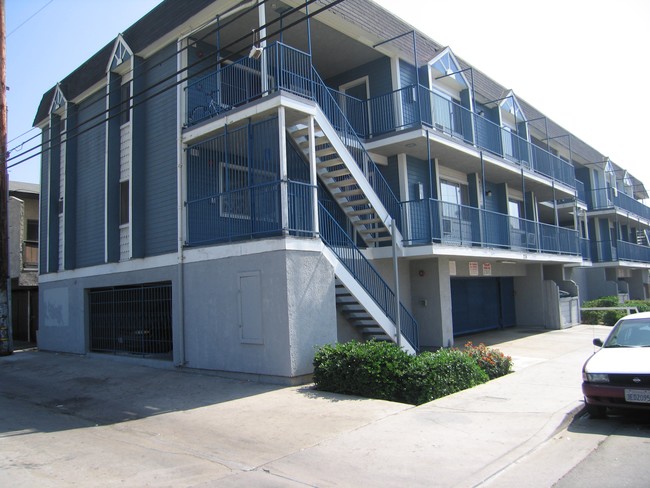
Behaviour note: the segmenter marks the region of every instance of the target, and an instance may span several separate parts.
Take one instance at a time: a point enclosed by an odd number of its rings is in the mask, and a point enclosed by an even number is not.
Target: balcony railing
[[[339,260],[356,279],[388,318],[395,323],[396,319],[396,295],[372,265],[359,250],[349,236],[338,224],[322,205],[319,208],[319,220],[322,240],[336,255]],[[418,326],[416,320],[400,302],[400,319],[402,335],[406,338],[416,351],[418,350]]]
[[[600,210],[616,208],[632,213],[644,219],[650,220],[650,208],[641,202],[626,194],[611,187],[593,189],[588,196],[588,204],[589,210]]]
[[[602,241],[593,241],[591,244],[591,253],[592,261],[597,262],[604,262],[627,261],[646,263],[650,263],[650,247],[636,244],[619,240],[604,240]]]
[[[579,256],[581,251],[577,231],[511,216],[473,207],[444,202],[433,199],[403,202],[403,215],[405,244],[414,245],[429,243],[440,243],[464,246],[492,247],[525,252],[537,252]]]
[[[186,206],[187,218],[187,246],[193,246],[249,239],[270,237],[285,234],[304,236],[314,235],[313,208],[313,185],[291,181],[283,182],[278,180],[240,189],[212,194],[188,201]],[[288,207],[288,222],[282,223],[281,198],[281,185],[287,185]]]

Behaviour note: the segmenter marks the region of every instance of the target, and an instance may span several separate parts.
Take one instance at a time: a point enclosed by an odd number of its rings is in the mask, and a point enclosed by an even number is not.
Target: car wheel
[[[586,404],[586,409],[591,418],[596,419],[603,419],[607,417],[606,407],[596,405]]]

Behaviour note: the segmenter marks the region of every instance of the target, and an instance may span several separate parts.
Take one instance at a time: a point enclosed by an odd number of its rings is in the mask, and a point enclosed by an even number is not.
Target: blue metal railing
[[[604,240],[600,241],[591,241],[591,256],[593,262],[610,262],[622,260],[635,262],[650,263],[650,247],[620,240],[613,241],[611,240]]]
[[[424,199],[416,201],[403,202],[403,220],[406,224],[403,233],[405,243],[412,245],[434,242],[467,246],[497,247],[507,249],[570,255],[581,255],[577,231],[468,206],[455,204],[432,199]]]
[[[583,259],[583,260],[590,261],[592,260],[591,253],[591,248],[589,239],[584,238],[580,238],[581,255]]]
[[[334,253],[340,261],[350,272],[389,319],[395,323],[396,319],[396,300],[394,292],[356,246],[349,236],[323,206],[319,204],[319,220],[321,239]],[[419,349],[418,336],[418,326],[416,320],[400,302],[400,321],[402,334],[416,351]]]
[[[345,114],[328,88],[315,70],[313,70],[314,90],[314,98],[334,129],[361,170],[377,196],[391,216],[397,220],[397,226],[401,229],[400,216],[400,206],[399,201],[388,184],[377,166],[367,152],[361,140],[348,120]]]
[[[640,217],[650,220],[650,208],[641,202],[626,194],[610,187],[604,188],[597,188],[588,193],[588,202],[589,210],[599,210],[615,208],[616,207],[623,210],[628,211]]]
[[[314,235],[313,210],[313,185],[293,181],[285,182],[277,180],[244,188],[216,193],[189,200],[186,205],[187,219],[187,246],[193,246],[224,242],[268,237],[287,233],[292,235],[309,236]],[[280,199],[282,184],[287,184],[289,219],[283,226]]]
[[[501,126],[457,103],[423,86],[412,85],[365,101],[369,108],[362,111],[370,116],[368,122],[359,134],[364,137],[374,137],[407,127],[423,124],[474,145],[484,150],[562,183],[572,188],[575,188],[575,175],[573,165],[528,141],[509,129]]]

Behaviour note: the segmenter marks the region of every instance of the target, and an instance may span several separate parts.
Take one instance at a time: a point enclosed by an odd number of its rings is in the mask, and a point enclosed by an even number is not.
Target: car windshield
[[[628,319],[619,322],[612,331],[603,347],[650,347],[650,319]]]

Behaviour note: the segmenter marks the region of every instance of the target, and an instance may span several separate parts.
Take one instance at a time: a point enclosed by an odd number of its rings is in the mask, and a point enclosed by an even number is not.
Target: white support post
[[[312,186],[312,191],[313,231],[314,235],[319,235],[318,196],[317,177],[316,162],[315,137],[314,116],[310,114],[308,121],[309,153],[310,179],[310,183]]]
[[[401,348],[401,328],[400,305],[399,273],[398,265],[397,246],[397,240],[396,236],[397,232],[396,223],[395,219],[391,219],[392,246],[393,268],[395,282],[395,304],[396,310],[395,315],[396,341],[397,345]]]
[[[286,119],[285,108],[280,106],[278,110],[279,147],[280,177],[281,205],[281,224],[283,233],[287,234],[289,226],[288,189],[287,151],[286,142]]]
[[[259,0],[258,9],[258,15],[260,31],[259,30],[260,46],[262,48],[261,65],[261,75],[262,91],[263,95],[268,94],[269,87],[267,63],[268,65],[266,46],[267,46],[266,37],[266,28],[264,27],[266,24],[265,5],[266,1]]]

